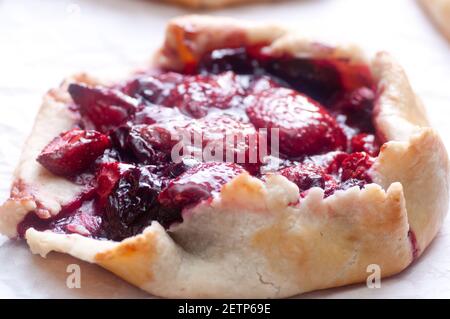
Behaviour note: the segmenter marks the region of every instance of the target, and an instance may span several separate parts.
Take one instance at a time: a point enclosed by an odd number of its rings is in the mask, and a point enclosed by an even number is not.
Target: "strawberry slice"
[[[258,156],[258,135],[253,125],[239,121],[234,117],[225,115],[203,118],[196,121],[192,121],[183,128],[182,132],[186,133],[194,138],[197,136],[202,136],[202,144],[203,156],[215,156],[215,158],[203,158],[204,161],[209,161],[216,160],[221,161],[236,162],[240,164],[255,164],[260,162]],[[212,152],[205,152],[207,150]],[[218,151],[222,153],[215,153]]]
[[[293,90],[284,88],[273,88],[247,98],[247,102],[250,106],[247,109],[247,114],[256,128],[279,129],[279,148],[281,153],[289,157],[297,157],[337,150],[343,150],[346,146],[346,138],[343,132],[334,119],[321,105],[307,97]]]
[[[155,149],[173,155],[172,150],[176,156],[187,157],[195,157],[198,161],[211,162],[215,161],[234,162],[243,166],[252,174],[257,174],[262,161],[259,151],[259,135],[252,124],[240,122],[235,116],[224,115],[212,115],[199,119],[195,120],[156,124],[145,126],[141,126],[134,132],[139,133],[140,138]],[[171,160],[177,161],[176,157]]]
[[[175,88],[174,93],[178,98],[176,104],[180,111],[185,114],[195,118],[201,118],[207,115],[211,108],[226,109],[240,104],[243,98],[245,92],[242,86],[239,82],[239,77],[231,72],[227,72],[216,76],[205,76],[199,75],[186,78],[185,82],[179,85]]]
[[[71,84],[68,89],[69,92],[74,102],[79,108],[80,114],[92,124],[94,128],[102,132],[106,132],[126,122],[130,115],[134,114],[138,105],[137,100],[124,94],[117,90],[107,88],[99,87],[92,88],[82,84]]]
[[[37,158],[38,162],[52,173],[68,177],[78,174],[89,168],[92,163],[110,146],[110,139],[105,135],[93,130],[87,130],[73,129],[63,133],[51,141],[43,150]]]

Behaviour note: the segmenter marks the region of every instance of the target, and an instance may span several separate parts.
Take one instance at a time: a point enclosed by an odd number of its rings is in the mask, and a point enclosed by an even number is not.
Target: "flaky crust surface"
[[[444,35],[450,42],[450,0],[418,0],[423,8],[433,21],[436,26]]]
[[[367,267],[372,264],[379,264],[383,278],[400,272],[419,256],[435,236],[448,209],[449,167],[447,154],[440,138],[429,125],[422,105],[413,92],[403,70],[388,53],[380,53],[369,62],[378,85],[379,96],[375,109],[375,122],[378,132],[386,141],[371,171],[375,183],[361,190],[357,187],[342,191],[323,199],[323,191],[317,187],[311,190],[298,206],[299,191],[297,186],[281,176],[272,175],[265,183],[244,173],[224,186],[220,195],[210,203],[202,203],[184,214],[184,222],[165,231],[156,221],[141,234],[118,242],[93,240],[75,234],[65,235],[28,229],[26,238],[31,250],[44,256],[51,251],[67,253],[89,262],[96,263],[150,293],[167,297],[261,297],[268,298],[285,297],[309,291],[366,281]],[[288,54],[305,57],[343,57],[355,62],[365,61],[364,56],[355,47],[322,45],[275,26],[259,25],[222,18],[189,16],[175,19],[169,23],[165,44],[155,57],[155,64],[173,69],[182,68],[205,52],[217,48],[225,48],[264,43],[272,55]],[[40,207],[52,214],[57,213],[57,206],[46,207],[46,202],[62,204],[67,197],[43,195],[48,184],[61,186],[68,197],[77,195],[78,189],[59,178],[52,176],[43,184],[42,174],[24,174],[28,171],[44,170],[33,163],[37,153],[25,150],[17,172],[15,185],[23,185],[0,210],[0,230],[12,237],[16,235],[15,226],[27,212]],[[56,120],[55,114],[67,100],[64,87],[47,95],[26,148],[30,145],[38,152],[50,138],[72,125],[70,114],[60,113],[61,126],[44,136],[39,127]],[[94,81],[85,77],[77,77],[71,81]]]

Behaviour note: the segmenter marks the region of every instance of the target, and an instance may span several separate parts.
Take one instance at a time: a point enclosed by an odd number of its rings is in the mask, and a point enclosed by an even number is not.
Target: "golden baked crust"
[[[450,42],[450,0],[418,0],[424,9],[433,21],[436,26],[447,38]]]
[[[323,189],[312,188],[300,205],[295,205],[299,196],[299,188],[282,176],[272,175],[264,182],[243,173],[224,186],[219,196],[210,203],[202,203],[185,214],[184,222],[166,231],[155,221],[143,233],[119,242],[94,240],[76,234],[66,235],[29,229],[25,235],[31,250],[44,256],[52,250],[69,254],[89,262],[96,263],[152,294],[168,297],[285,297],[309,291],[365,281],[367,277],[367,265],[379,264],[383,278],[400,272],[421,254],[436,234],[448,209],[449,167],[447,154],[440,138],[428,124],[423,107],[411,88],[403,70],[388,53],[378,53],[369,64],[377,81],[379,97],[375,109],[375,125],[386,141],[371,171],[375,183],[361,190],[357,187],[335,193],[323,200]],[[322,45],[277,27],[255,24],[217,17],[188,16],[174,19],[168,24],[165,45],[155,56],[155,64],[180,69],[207,50],[265,43],[266,49],[275,55],[285,53],[305,57],[344,57],[356,62],[365,61],[364,55],[354,47]],[[22,185],[20,195],[12,197],[0,210],[0,231],[11,236],[15,236],[15,226],[26,213],[40,205],[45,208],[35,191],[43,180],[40,174],[23,174],[38,169],[33,161],[37,154],[24,150],[22,163],[16,172],[16,182]],[[41,135],[40,127],[56,119],[54,115],[65,99],[64,87],[48,94],[27,147],[33,143],[37,151],[53,136],[72,125],[67,114],[58,114],[66,122],[37,142],[35,137]],[[60,178],[52,176],[49,181],[65,189],[74,196],[78,190],[63,183]],[[63,199],[48,195],[47,201],[60,203]],[[85,76],[71,80],[86,81]]]

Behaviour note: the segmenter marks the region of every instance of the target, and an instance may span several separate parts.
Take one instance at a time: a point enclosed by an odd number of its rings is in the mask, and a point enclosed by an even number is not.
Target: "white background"
[[[54,87],[67,75],[81,71],[102,75],[112,73],[126,72],[148,61],[151,54],[161,43],[166,22],[170,17],[193,12],[177,7],[147,1],[129,0],[30,1],[0,0],[0,202],[7,198],[13,168],[17,162],[22,144],[30,130],[42,96],[49,88]],[[450,141],[450,46],[434,28],[414,0],[305,0],[261,5],[251,5],[207,13],[257,20],[279,21],[297,28],[308,35],[318,35],[323,38],[358,43],[371,55],[378,50],[386,50],[394,54],[405,68],[416,91],[425,102],[433,125],[439,130],[448,148]],[[45,259],[31,254],[23,242],[10,241],[0,237],[0,297],[59,297],[147,297],[149,296],[96,266],[81,262],[68,256],[52,253]],[[402,274],[383,280],[381,289],[368,289],[363,284],[307,294],[300,297],[357,298],[450,297],[450,222],[448,218],[436,239],[420,259]],[[66,266],[74,262],[81,266],[82,289],[67,289],[66,284]]]

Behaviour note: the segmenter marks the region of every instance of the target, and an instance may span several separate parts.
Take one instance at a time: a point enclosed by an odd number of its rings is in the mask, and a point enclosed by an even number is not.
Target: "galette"
[[[382,51],[369,61],[355,46],[327,44],[308,39],[278,26],[207,16],[185,16],[169,21],[164,43],[151,64],[121,79],[101,81],[83,73],[66,79],[61,86],[47,93],[16,170],[10,197],[0,209],[0,231],[11,238],[25,239],[33,253],[45,256],[52,251],[64,253],[103,267],[142,289],[157,296],[191,298],[280,298],[320,289],[365,282],[371,265],[379,265],[382,278],[399,273],[421,255],[439,230],[448,209],[449,195],[449,161],[442,140],[429,124],[422,104],[413,91],[402,68],[391,55]]]

